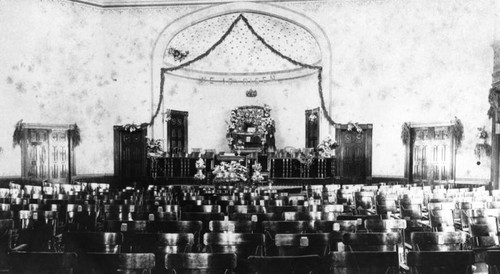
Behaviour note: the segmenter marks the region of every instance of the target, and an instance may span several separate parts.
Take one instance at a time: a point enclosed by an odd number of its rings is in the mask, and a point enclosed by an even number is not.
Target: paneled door
[[[114,174],[117,179],[115,187],[123,187],[132,185],[134,182],[138,183],[142,183],[146,181],[146,145],[147,127],[145,126],[139,128],[133,131],[126,130],[123,126],[117,125],[113,126],[114,134]]]
[[[172,155],[181,154],[187,153],[188,149],[188,112],[183,111],[171,110],[170,115],[170,119],[167,124],[167,129],[168,135],[167,143],[168,147],[167,149]]]
[[[75,129],[75,124],[35,124],[23,123],[21,127],[23,139],[21,142],[22,165],[21,163],[22,175],[24,179],[37,181],[46,180],[57,183],[71,182],[71,177],[75,175],[75,160],[73,144],[70,135]]]
[[[454,173],[456,148],[453,133],[453,125],[449,124],[427,124],[416,124],[410,126],[410,141],[407,147],[407,162],[405,170],[406,176],[411,182],[430,183],[444,183],[453,181],[455,177]]]
[[[372,124],[359,125],[363,129],[362,133],[355,130],[348,130],[348,125],[336,124],[336,139],[339,144],[336,150],[337,164],[337,179],[340,179],[342,183],[363,183],[366,181],[370,181],[372,176],[371,171],[371,163],[372,153],[371,149],[372,139]]]
[[[31,178],[35,178],[43,180],[49,178],[49,155],[48,151],[49,145],[49,130],[41,129],[28,129],[26,138],[27,146],[26,144],[27,153],[23,155],[23,161],[27,167],[23,169],[23,177]]]
[[[68,166],[69,162],[68,159],[69,155],[68,144],[68,136],[67,131],[61,130],[52,130],[49,135],[50,141],[50,148],[51,146],[50,154],[51,162],[50,160],[51,168],[51,177],[53,181],[58,181],[67,179],[68,173]]]

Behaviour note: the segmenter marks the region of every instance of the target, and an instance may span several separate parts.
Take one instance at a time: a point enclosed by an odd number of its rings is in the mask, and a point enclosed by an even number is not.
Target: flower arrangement
[[[354,123],[350,122],[347,125],[347,131],[355,131],[362,134],[363,130],[359,124],[358,123]]]
[[[257,183],[263,182],[264,178],[261,172],[262,170],[262,166],[261,164],[256,162],[253,166],[252,164],[253,173],[251,178],[252,182]]]
[[[329,157],[333,156],[333,152],[338,146],[338,144],[335,140],[334,142],[330,136],[327,136],[319,145],[318,143],[317,149],[321,157]]]
[[[248,172],[247,167],[236,161],[232,161],[229,163],[223,161],[218,165],[215,166],[213,172],[212,172],[215,176],[214,181],[219,182],[239,182],[243,181],[243,182],[247,180],[247,174]]]
[[[249,106],[234,108],[231,111],[229,122],[227,122],[226,137],[228,144],[231,149],[235,149],[235,145],[243,145],[243,143],[239,144],[235,143],[238,141],[232,137],[232,133],[245,132],[248,127],[255,127],[257,133],[263,133],[266,137],[266,139],[270,139],[273,136],[269,136],[270,134],[274,134],[275,128],[275,123],[270,114],[271,109],[266,103],[263,107],[257,106]],[[265,140],[263,140],[263,144],[265,144]]]
[[[304,151],[300,150],[297,158],[300,163],[305,166],[309,168],[312,164],[314,159],[314,155],[311,153]]]
[[[152,158],[157,158],[162,156],[166,153],[163,151],[162,144],[163,139],[149,139],[148,137],[146,144],[147,157]]]
[[[205,161],[201,158],[200,158],[196,161],[195,166],[198,171],[194,176],[194,177],[196,180],[200,180],[200,181],[205,179],[206,177],[202,172],[206,167]]]

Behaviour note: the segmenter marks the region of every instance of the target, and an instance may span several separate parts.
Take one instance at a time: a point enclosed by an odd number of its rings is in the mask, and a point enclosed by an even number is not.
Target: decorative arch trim
[[[321,51],[321,60],[323,69],[324,91],[327,103],[328,110],[331,114],[332,103],[331,74],[332,59],[331,46],[325,32],[318,24],[308,17],[303,14],[293,10],[271,4],[267,4],[244,2],[212,6],[190,13],[174,21],[166,26],[159,35],[154,44],[153,51],[151,55],[151,117],[153,117],[156,107],[155,102],[161,86],[161,77],[163,62],[163,55],[168,44],[175,36],[183,30],[193,25],[212,18],[233,13],[256,13],[280,19],[294,24],[308,31],[316,40]],[[154,138],[154,129],[152,129],[152,134]]]

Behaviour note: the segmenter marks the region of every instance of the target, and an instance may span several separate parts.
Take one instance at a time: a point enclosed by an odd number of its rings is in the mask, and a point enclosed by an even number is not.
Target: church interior
[[[500,3],[495,0],[232,0],[21,0],[0,2],[0,95],[0,273],[461,273],[500,273]]]

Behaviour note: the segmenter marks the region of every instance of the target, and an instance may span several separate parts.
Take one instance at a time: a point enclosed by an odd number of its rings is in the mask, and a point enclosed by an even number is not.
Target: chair
[[[407,263],[410,269],[410,273],[442,274],[471,274],[474,263],[474,251],[410,251],[407,256]]]
[[[209,232],[209,222],[213,220],[218,220],[220,221],[225,220],[225,216],[222,212],[217,213],[195,212],[182,212],[181,215],[181,220],[194,221],[202,221],[203,225],[202,232],[203,233]]]
[[[287,274],[291,273],[298,274],[306,274],[313,273],[321,268],[322,264],[321,258],[317,255],[306,255],[304,256],[279,256],[275,257],[269,256],[264,257],[262,256],[250,256],[248,260],[250,267],[253,269],[254,273],[261,274]]]
[[[316,212],[318,211],[314,212],[282,212],[283,220],[288,221],[310,221],[321,220],[322,218],[322,212]]]
[[[65,251],[70,252],[75,252],[80,255],[86,253],[92,252],[109,253],[120,253],[123,242],[123,233],[103,232],[65,232],[63,235],[63,240],[65,244]]]
[[[209,224],[209,230],[212,232],[222,232],[251,233],[255,231],[256,223],[251,221],[210,221]]]
[[[5,219],[0,219],[0,271],[8,269],[7,258],[8,251],[10,250],[11,246],[11,232],[14,227],[14,222],[13,220]]]
[[[463,250],[465,244],[467,240],[467,233],[458,231],[456,232],[413,232],[411,235],[411,240],[412,246],[415,251],[454,251]]]
[[[237,262],[236,273],[248,273],[250,269],[247,260],[249,256],[264,256],[265,241],[265,237],[263,234],[241,233],[207,233],[202,237],[204,238],[205,252],[214,253],[235,253],[237,256]]]
[[[229,205],[227,208],[227,213],[229,217],[235,213],[246,213],[244,214],[251,213],[266,213],[267,211],[265,207],[256,205]]]
[[[194,235],[194,240],[195,244],[194,251],[199,250],[199,246],[201,243],[201,239],[203,224],[201,221],[167,221],[163,222],[149,222],[149,227],[147,231],[151,233],[190,233]]]
[[[429,218],[431,227],[433,231],[442,232],[455,231],[453,213],[454,212],[450,209],[430,209],[429,212]]]
[[[339,221],[314,221],[314,232],[321,233],[330,233],[330,241],[331,239],[330,245],[332,251],[344,251],[344,246],[342,242],[343,240],[343,235],[346,233],[355,233],[357,229],[357,220],[343,220]]]
[[[402,243],[401,242],[401,234],[393,232],[385,233],[345,233],[343,236],[343,242],[346,247],[346,251],[397,251],[398,244]]]
[[[133,274],[138,274],[151,273],[151,272],[155,266],[155,255],[151,253],[123,253],[119,254],[99,253],[91,253],[87,254],[88,262],[87,268],[91,269],[94,274],[122,273]]]
[[[390,217],[390,215],[395,214],[397,211],[397,206],[396,202],[397,200],[397,196],[393,195],[382,194],[378,194],[377,196],[376,194],[376,214],[385,216]]]
[[[355,202],[357,214],[361,215],[366,214],[367,214],[373,209],[374,205],[374,193],[369,191],[361,191],[359,192],[355,192]]]
[[[263,221],[262,224],[264,232],[266,236],[266,248],[267,256],[274,256],[278,253],[275,245],[275,235],[279,233],[294,233],[294,234],[306,232],[311,230],[312,224],[306,221]]]
[[[485,262],[487,263],[488,267],[488,273],[491,274],[500,274],[500,250],[490,250],[486,252]]]
[[[221,206],[219,205],[187,205],[182,207],[181,212],[188,212],[207,213],[221,213]]]
[[[254,228],[254,232],[260,233],[264,232],[262,224],[265,221],[277,221],[279,220],[279,216],[277,214],[273,213],[234,213],[230,215],[229,214],[230,218],[228,219],[235,221],[251,221],[255,224]]]
[[[330,272],[328,273],[341,273],[372,274],[395,274],[399,273],[399,258],[397,252],[385,251],[356,251],[352,252],[331,252],[329,256]]]
[[[65,231],[95,231],[96,229],[97,214],[97,210],[95,205],[88,205],[70,204],[66,204]]]
[[[483,250],[491,248],[499,248],[498,229],[497,219],[494,217],[479,217],[470,219],[470,232],[473,239],[473,247],[479,250],[479,249]]]
[[[46,274],[62,274],[73,273],[73,272],[77,265],[77,253],[63,253],[41,252],[11,252],[9,255],[9,262],[11,266],[10,273],[29,274],[35,273]]]
[[[136,253],[155,253],[155,271],[160,272],[164,271],[165,261],[165,255],[172,253],[191,253],[195,244],[194,234],[190,233],[137,233],[132,235],[130,240],[131,246],[131,252]]]
[[[331,241],[329,233],[307,233],[303,234],[276,234],[275,239],[275,244],[278,249],[278,256],[289,256],[312,255],[317,255],[322,257],[327,255],[330,251],[330,243]]]
[[[112,220],[108,220],[104,222],[104,232],[121,232],[124,237],[123,243],[124,251],[127,252],[130,250],[131,243],[129,241],[132,235],[136,233],[142,233],[147,231],[147,221],[142,220],[138,221],[124,221]]]
[[[215,274],[232,273],[237,266],[237,256],[233,253],[186,253],[182,254],[167,254],[165,258],[165,266],[169,274],[170,273],[181,273],[185,274],[206,273]]]
[[[356,220],[357,222],[357,230],[364,230],[364,224],[367,219],[381,219],[381,216],[379,215],[339,215],[337,218],[337,220]]]

